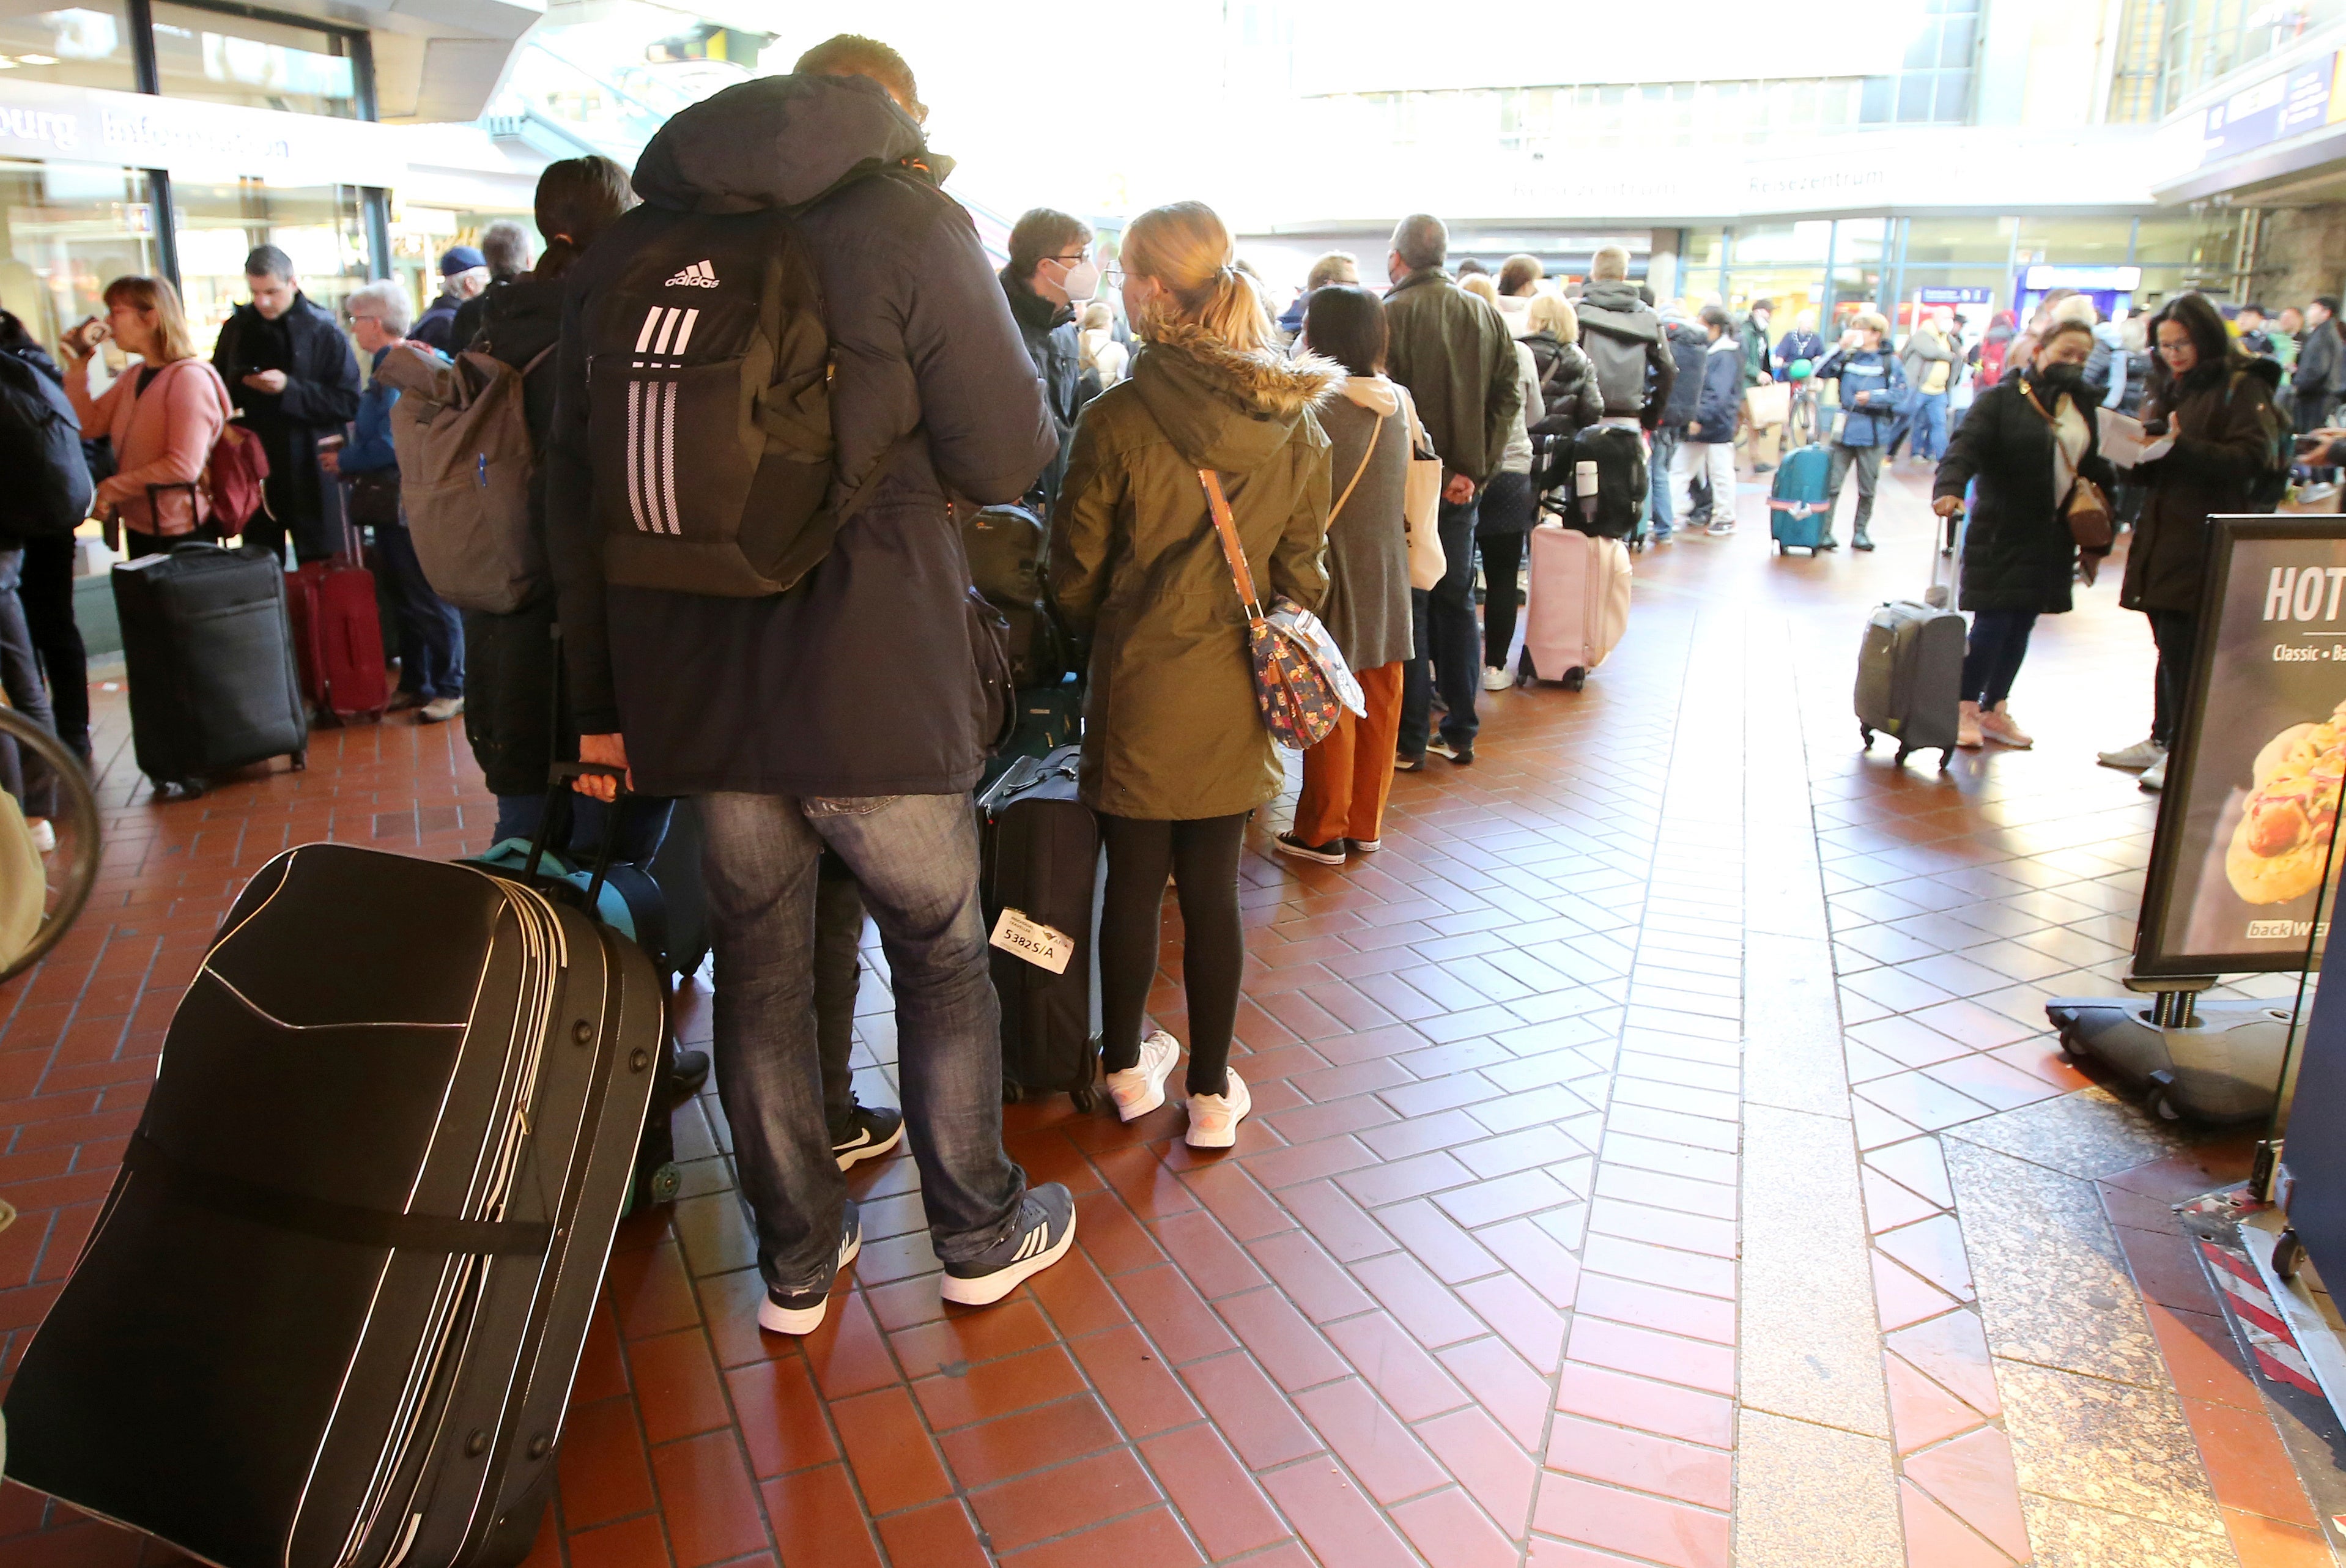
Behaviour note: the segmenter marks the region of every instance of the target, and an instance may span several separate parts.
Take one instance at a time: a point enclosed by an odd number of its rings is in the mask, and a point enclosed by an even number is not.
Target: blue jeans
[[[1671,459],[1681,435],[1680,427],[1666,424],[1653,433],[1650,445],[1648,498],[1654,536],[1662,538],[1672,532],[1676,522],[1669,474]]]
[[[1947,438],[1948,395],[1943,392],[1935,394],[1916,394],[1914,407],[1907,421],[1912,433],[1910,452],[1916,458],[1935,462],[1944,455]]]
[[[1481,677],[1481,636],[1473,604],[1474,547],[1479,504],[1453,504],[1444,500],[1439,511],[1438,534],[1446,556],[1446,574],[1432,590],[1412,592],[1413,655],[1404,669],[1402,706],[1396,748],[1402,756],[1423,756],[1429,739],[1432,694],[1437,684],[1447,708],[1440,727],[1443,738],[1460,751],[1470,748],[1480,727],[1474,708]]]
[[[833,1273],[848,1191],[831,1148],[816,1012],[818,864],[826,845],[845,863],[880,931],[894,986],[903,1111],[934,1252],[944,1262],[968,1261],[997,1244],[1015,1226],[1026,1179],[1002,1147],[999,1013],[979,897],[977,830],[966,795],[825,799],[720,792],[699,798],[706,839],[703,863],[716,954],[715,1072],[733,1136],[741,1191],[758,1236],[760,1270],[770,1287],[787,1294],[827,1288]]]
[[[1974,611],[1962,672],[1962,698],[1976,702],[1984,709],[1991,709],[2006,700],[2027,650],[2036,610],[1989,610]]]
[[[418,561],[408,529],[403,524],[375,528],[376,555],[384,570],[396,612],[402,666],[401,687],[427,698],[463,697],[464,688],[463,629],[460,614],[434,593]]]

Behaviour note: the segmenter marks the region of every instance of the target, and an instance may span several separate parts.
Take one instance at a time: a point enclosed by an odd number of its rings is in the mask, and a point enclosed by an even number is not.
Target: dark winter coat
[[[1461,289],[1438,267],[1410,273],[1386,295],[1383,307],[1388,331],[1387,374],[1410,391],[1423,424],[1449,473],[1464,473],[1480,484],[1499,471],[1523,399],[1514,341],[1498,311]]]
[[[1974,486],[1964,537],[1960,600],[1961,610],[2017,610],[2053,614],[2070,610],[2076,550],[2055,489],[2054,425],[2024,397],[2024,387],[2033,387],[2046,409],[2059,412],[2045,388],[2015,376],[1980,394],[1951,439],[1933,482],[1933,497],[1963,496],[1968,484]],[[2077,472],[2109,492],[2116,475],[2098,451],[2098,424],[2091,392],[2081,387],[2076,402],[2085,420],[2088,441]]]
[[[1277,798],[1286,773],[1259,712],[1250,662],[1247,619],[1211,520],[1199,469],[1219,474],[1261,603],[1281,595],[1316,610],[1328,589],[1323,554],[1332,496],[1329,442],[1311,412],[1341,380],[1330,361],[1269,351],[1241,354],[1190,326],[1158,331],[1136,358],[1132,375],[1086,407],[1051,526],[1049,577],[1064,621],[1089,654],[1079,794],[1096,811],[1143,820],[1190,820],[1239,814]],[[1514,344],[1501,336],[1512,377]]]
[[[46,537],[52,519],[40,514],[41,493],[28,485],[15,494],[0,497],[0,553],[23,548],[30,538]],[[63,372],[48,353],[28,340],[0,350],[55,390],[54,402],[69,419],[75,416],[66,395]],[[0,452],[26,454],[26,461],[38,461],[30,454],[40,443],[38,431],[13,424],[0,439]],[[70,488],[78,494],[87,511],[93,485],[85,463],[83,473],[67,476]]]
[[[464,611],[466,661],[465,734],[493,794],[542,795],[549,766],[556,758],[555,644],[556,597],[550,592],[508,614]],[[526,274],[484,293],[474,346],[520,370],[557,341],[562,326],[563,283]],[[558,379],[555,357],[548,357],[524,381],[524,407],[530,431],[541,454],[553,438]],[[545,537],[546,465],[542,463],[530,494],[530,525],[542,543]],[[560,719],[560,758],[575,757],[577,728],[566,713]]]
[[[1854,448],[1883,445],[1889,442],[1897,423],[1897,415],[1909,395],[1908,385],[1897,356],[1886,347],[1877,350],[1858,349],[1832,353],[1816,368],[1816,382],[1833,381],[1837,382],[1839,405],[1844,416],[1834,443]]]
[[[318,437],[339,433],[356,416],[362,382],[355,352],[331,313],[298,292],[291,307],[274,322],[265,320],[250,302],[238,307],[219,333],[212,361],[240,412],[237,423],[259,434],[270,468],[263,489],[270,515],[283,525],[300,558],[321,558],[342,547],[342,520],[340,486],[327,482],[319,464]],[[243,374],[271,369],[284,371],[288,379],[283,393],[263,393],[242,383]]]
[[[2144,407],[2145,425],[2178,434],[2170,453],[2134,471],[2146,494],[2127,560],[2119,603],[2127,608],[2195,613],[2200,608],[2210,515],[2251,512],[2249,492],[2266,453],[2260,408],[2270,404],[2281,371],[2277,362],[2234,353],[2218,364],[2198,366],[2179,380],[2155,385]]]
[[[1738,425],[1743,383],[1744,356],[1742,345],[1734,334],[1724,332],[1707,345],[1694,412],[1688,423],[1696,426],[1685,439],[1706,443],[1731,443]]]
[[[460,311],[469,302],[444,289],[416,319],[408,334],[411,340],[426,344],[443,354],[450,354],[465,345],[454,339],[455,326]]]
[[[2331,403],[2346,390],[2346,340],[2334,318],[2306,332],[2290,377],[2300,431],[2310,431],[2327,420]]]
[[[1013,278],[1006,268],[997,276],[1032,362],[1060,445],[1059,453],[1044,467],[1026,500],[1038,515],[1046,514],[1064,473],[1076,420],[1086,396],[1075,313],[1070,306],[1054,304],[1035,293],[1027,284]]]
[[[1673,360],[1674,372],[1670,392],[1664,412],[1662,426],[1682,436],[1687,425],[1693,421],[1702,388],[1703,372],[1710,344],[1704,328],[1687,321],[1674,321],[1666,325],[1666,341]]]
[[[978,668],[966,607],[969,575],[945,489],[984,504],[1017,501],[1057,449],[1033,368],[968,213],[924,178],[882,173],[831,190],[850,171],[928,163],[918,126],[868,77],[794,75],[750,79],[678,113],[654,136],[633,176],[643,202],[600,236],[569,272],[558,361],[559,403],[548,460],[548,531],[576,719],[588,734],[623,728],[638,787],[656,795],[733,791],[827,797],[961,793],[975,783],[984,757]],[[606,585],[593,497],[584,322],[586,302],[631,260],[695,213],[742,213],[809,202],[829,192],[795,222],[817,273],[837,366],[829,397],[841,486],[874,487],[820,565],[787,595],[731,598]]]
[[[1529,434],[1569,437],[1604,418],[1603,396],[1597,386],[1594,365],[1577,344],[1562,343],[1550,332],[1542,331],[1517,340],[1532,351],[1540,378],[1543,416],[1527,427]]]
[[[1627,281],[1608,280],[1588,283],[1576,307],[1581,329],[1581,345],[1596,368],[1607,417],[1637,417],[1649,431],[1662,423],[1677,371],[1664,341],[1661,319]]]

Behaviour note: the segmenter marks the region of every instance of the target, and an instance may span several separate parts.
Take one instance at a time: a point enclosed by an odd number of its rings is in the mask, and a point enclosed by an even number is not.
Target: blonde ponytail
[[[1191,325],[1236,351],[1250,353],[1273,349],[1280,342],[1270,314],[1253,281],[1235,265],[1235,246],[1223,221],[1204,203],[1188,201],[1155,208],[1135,219],[1121,240],[1120,254],[1127,274],[1152,278],[1166,290],[1136,323],[1146,335],[1154,336],[1153,326],[1173,323]]]

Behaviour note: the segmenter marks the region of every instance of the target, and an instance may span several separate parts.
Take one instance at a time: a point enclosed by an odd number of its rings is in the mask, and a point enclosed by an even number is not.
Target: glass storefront
[[[148,178],[142,171],[58,162],[37,164],[0,160],[0,305],[17,316],[38,341],[54,345],[62,331],[103,309],[99,299],[107,281],[127,274],[153,274],[159,270],[154,205]]]
[[[288,112],[348,118],[362,117],[361,83],[347,34],[260,20],[159,0],[152,5],[157,66],[162,95]]]
[[[102,4],[40,10],[29,5],[0,5],[0,77],[7,81],[36,80],[78,87],[137,91],[136,69],[129,31],[118,5]]]
[[[352,187],[275,187],[253,179],[221,185],[173,181],[177,244],[183,294],[198,344],[207,352],[233,310],[248,299],[242,265],[251,248],[272,244],[291,257],[302,290],[315,303],[340,317],[342,299],[368,280],[368,253],[359,191]]]

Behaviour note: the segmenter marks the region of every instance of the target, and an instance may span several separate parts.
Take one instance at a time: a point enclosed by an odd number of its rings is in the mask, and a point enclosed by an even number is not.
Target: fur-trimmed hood
[[[1251,470],[1284,445],[1296,423],[1340,392],[1345,377],[1336,362],[1307,352],[1290,358],[1273,350],[1238,351],[1193,324],[1161,325],[1135,360],[1131,378],[1136,392],[1165,435],[1190,465],[1233,473]]]

